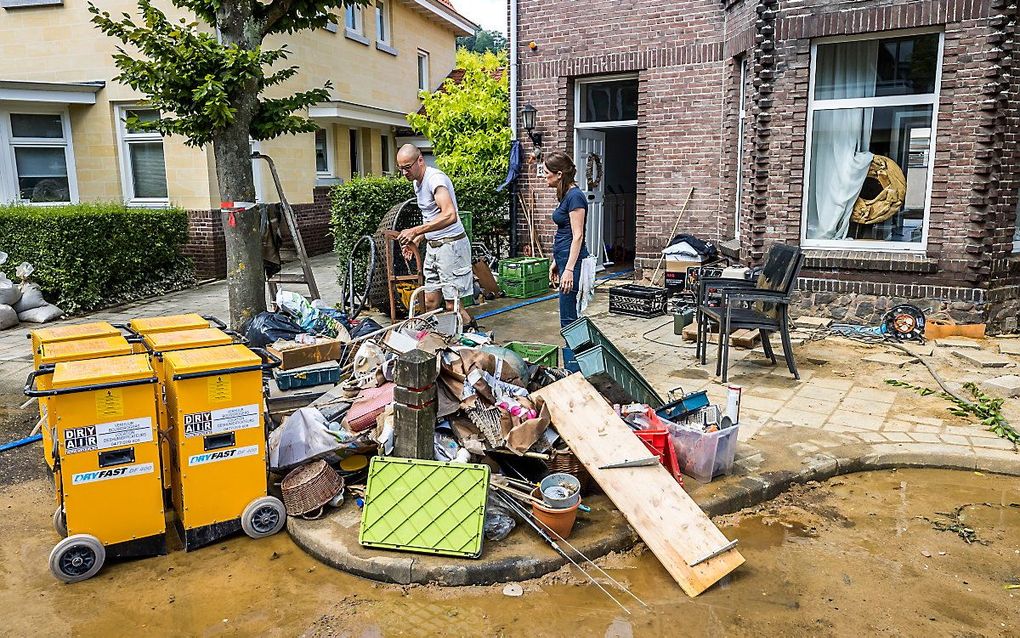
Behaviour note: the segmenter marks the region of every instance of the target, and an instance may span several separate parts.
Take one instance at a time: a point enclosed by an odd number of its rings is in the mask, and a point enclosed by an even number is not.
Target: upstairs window
[[[363,23],[361,7],[356,5],[349,5],[345,7],[345,27],[347,31],[358,34],[363,34]]]
[[[161,133],[142,130],[128,125],[127,120],[133,115],[143,122],[156,121],[159,117],[159,112],[151,109],[124,107],[118,110],[118,119],[123,182],[125,199],[129,204],[145,206],[150,205],[156,206],[169,204],[163,140]]]
[[[418,91],[430,91],[429,70],[429,53],[419,49],[417,56],[417,64],[418,86]]]
[[[380,43],[387,44],[391,43],[390,25],[389,8],[386,0],[376,0],[375,6],[376,24],[376,40]]]

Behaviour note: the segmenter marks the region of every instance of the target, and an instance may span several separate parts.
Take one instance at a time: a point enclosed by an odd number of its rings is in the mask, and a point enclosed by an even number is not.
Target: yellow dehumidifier
[[[167,407],[172,445],[171,478],[176,524],[187,552],[241,530],[255,539],[277,533],[286,523],[285,507],[279,499],[267,495],[268,477],[262,372],[281,363],[264,350],[248,348],[242,345],[223,346],[169,352],[163,356]]]

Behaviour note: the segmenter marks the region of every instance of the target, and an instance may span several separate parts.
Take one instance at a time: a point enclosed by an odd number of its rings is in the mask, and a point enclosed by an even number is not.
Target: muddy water
[[[524,596],[509,599],[496,587],[446,589],[379,585],[323,567],[297,549],[284,534],[257,542],[240,537],[196,552],[107,566],[94,580],[71,586],[59,585],[48,573],[45,560],[56,538],[49,525],[51,503],[43,480],[5,488],[0,497],[0,605],[5,615],[0,635],[56,634],[80,636],[149,635],[387,636],[392,635],[529,636],[1020,636],[1020,590],[1006,590],[1007,583],[1020,583],[1020,505],[1020,479],[964,472],[901,470],[852,475],[797,489],[770,503],[718,519],[728,537],[738,538],[747,563],[723,582],[696,599],[687,599],[649,553],[607,557],[603,566],[651,606],[646,610],[623,594],[618,597],[633,613],[627,614],[569,570],[523,584]],[[963,509],[961,517],[983,543],[968,544],[953,532],[936,531],[923,517],[948,522],[937,514],[967,503],[989,503]]]

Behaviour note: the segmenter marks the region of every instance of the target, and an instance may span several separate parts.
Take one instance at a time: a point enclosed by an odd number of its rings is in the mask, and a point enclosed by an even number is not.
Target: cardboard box
[[[322,337],[316,337],[316,344],[300,344],[296,342],[280,340],[268,346],[269,352],[283,360],[280,370],[292,370],[296,368],[332,361],[337,361],[341,358],[343,349],[343,341]]]
[[[696,261],[675,259],[671,259],[668,257],[664,260],[666,272],[673,273],[684,273],[685,276],[689,267],[697,267],[701,265],[701,261]]]

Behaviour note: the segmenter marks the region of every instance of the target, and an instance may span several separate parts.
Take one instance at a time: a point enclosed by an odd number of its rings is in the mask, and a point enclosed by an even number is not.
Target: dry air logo
[[[202,413],[184,414],[184,431],[186,437],[190,437],[208,434],[212,432],[213,420],[211,412],[200,412]]]
[[[205,453],[196,455],[189,457],[189,466],[201,465],[221,461],[256,455],[259,451],[258,445],[244,447]]]
[[[74,474],[72,478],[72,484],[77,485],[101,481],[128,477],[151,473],[154,471],[154,463],[146,463],[144,464],[134,465],[108,469],[99,470]]]
[[[133,445],[153,441],[153,429],[151,416],[73,428],[64,429],[64,446],[66,454],[71,454]]]

